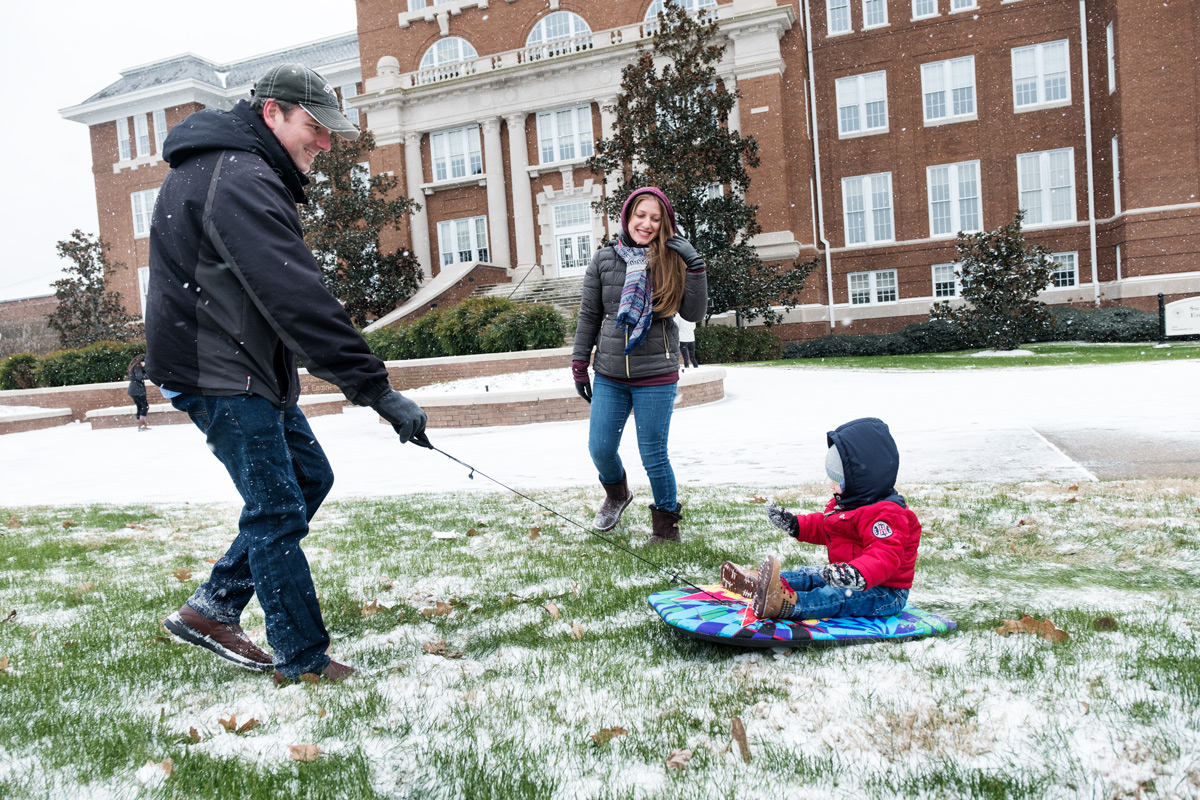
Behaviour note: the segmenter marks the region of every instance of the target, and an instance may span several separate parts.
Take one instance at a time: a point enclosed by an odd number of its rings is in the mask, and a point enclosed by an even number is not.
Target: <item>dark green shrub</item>
[[[566,321],[554,307],[543,304],[522,304],[498,314],[479,334],[479,341],[483,352],[494,353],[553,348],[562,346],[566,333]]]
[[[884,336],[869,334],[864,335],[830,335],[812,340],[788,343],[783,349],[783,357],[791,359],[809,358],[858,357],[866,356],[887,355],[887,349]]]
[[[970,349],[970,345],[957,325],[945,320],[935,320],[909,326],[901,331],[884,337],[889,340],[889,354],[897,355],[948,352]]]
[[[781,347],[778,337],[771,329],[763,327],[741,328],[725,326],[698,326],[695,331],[697,359],[701,364],[714,363],[731,363],[770,360],[778,357]]]
[[[36,370],[36,379],[38,387],[63,386],[126,380],[129,362],[137,355],[146,351],[145,342],[125,343],[106,341],[96,343],[80,349],[57,351],[41,358]]]
[[[32,389],[36,387],[36,370],[39,360],[38,356],[28,353],[18,353],[0,361],[0,390]]]
[[[365,333],[363,336],[373,354],[384,361],[400,360],[407,358],[406,351],[405,333],[403,327],[386,327]]]
[[[818,358],[899,355],[959,351],[970,347],[958,326],[948,320],[936,320],[910,326],[894,334],[832,335],[809,341],[790,343],[783,348],[783,358]]]
[[[516,304],[506,298],[487,296],[469,298],[453,308],[445,310],[434,330],[442,349],[446,355],[469,355],[483,352],[479,337],[482,330],[498,315],[513,308]]]
[[[401,328],[405,334],[405,341],[409,354],[404,358],[432,358],[450,355],[443,347],[436,330],[442,318],[447,312],[443,310],[436,310],[428,313],[414,322]]]
[[[1098,342],[1134,342],[1157,341],[1159,337],[1159,321],[1157,313],[1148,313],[1133,308],[1119,307],[1085,310],[1066,307],[1053,309],[1054,323],[1052,330],[1044,340]]]

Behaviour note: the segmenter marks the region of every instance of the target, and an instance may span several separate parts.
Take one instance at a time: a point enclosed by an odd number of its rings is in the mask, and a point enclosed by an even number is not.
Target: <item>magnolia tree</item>
[[[130,341],[142,337],[142,327],[137,318],[125,312],[120,293],[107,290],[108,277],[122,264],[109,262],[107,258],[108,247],[99,236],[91,236],[76,228],[68,239],[57,242],[55,251],[70,264],[65,268],[66,276],[53,282],[58,306],[47,318],[47,323],[58,335],[61,347],[69,349],[83,347],[99,341]]]
[[[616,189],[596,205],[610,218],[618,219],[622,204],[632,191],[643,186],[659,186],[671,200],[680,227],[707,262],[710,314],[736,310],[740,318],[750,320],[761,317],[768,326],[782,319],[772,306],[795,307],[805,279],[817,262],[794,263],[783,269],[764,265],[748,241],[762,230],[756,219],[757,207],[744,201],[750,181],[748,169],[760,166],[757,142],[728,128],[728,117],[737,96],[717,83],[716,68],[725,46],[715,42],[717,27],[713,18],[696,19],[675,3],[667,3],[658,17],[658,29],[652,49],[640,51],[635,61],[623,69],[621,91],[613,108],[616,120],[613,137],[597,141],[587,165],[595,171],[618,178]]]
[[[356,325],[365,326],[369,320],[389,313],[415,292],[421,280],[421,267],[410,249],[404,246],[386,253],[380,243],[381,232],[389,228],[399,232],[403,218],[420,206],[406,197],[393,197],[398,181],[393,175],[370,176],[364,165],[375,145],[372,134],[365,130],[353,143],[333,136],[331,150],[322,156],[314,182],[308,187],[309,203],[301,207],[301,216],[305,231],[305,240],[320,264],[327,287],[342,303]]]
[[[1047,307],[1036,298],[1050,283],[1054,267],[1050,252],[1040,245],[1026,243],[1022,231],[1023,211],[1018,211],[1011,224],[992,231],[973,233],[959,232],[956,243],[957,256],[956,274],[960,280],[963,305],[952,305],[950,301],[938,302],[931,307],[930,318],[948,320],[957,325],[968,342],[996,350],[1013,350],[1022,342],[1035,339],[1047,332],[1053,323],[1053,316]]]

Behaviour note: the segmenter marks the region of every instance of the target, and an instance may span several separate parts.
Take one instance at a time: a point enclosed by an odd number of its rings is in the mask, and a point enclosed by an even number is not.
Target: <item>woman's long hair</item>
[[[660,200],[652,194],[646,194],[637,199],[637,203],[628,211],[631,218],[637,206],[647,199],[653,200],[657,204],[660,214],[661,224],[656,238],[648,244],[648,257],[652,290],[652,308],[655,314],[661,317],[674,316],[678,311],[683,300],[686,278],[686,264],[676,252],[666,246],[666,241],[675,233],[666,210]]]
[[[146,358],[146,354],[139,354],[132,359],[127,368],[127,375],[132,376],[135,365],[144,364]]]

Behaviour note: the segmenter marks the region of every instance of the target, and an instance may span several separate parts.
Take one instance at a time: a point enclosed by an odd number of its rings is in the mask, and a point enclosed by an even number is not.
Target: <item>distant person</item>
[[[753,614],[762,619],[818,619],[849,616],[880,617],[893,616],[904,609],[913,580],[921,532],[921,522],[894,488],[899,466],[899,452],[886,424],[875,417],[850,421],[827,434],[826,470],[834,494],[824,511],[797,516],[771,504],[765,509],[772,524],[799,541],[826,547],[829,564],[782,573],[779,560],[769,555],[755,573],[726,561],[721,570],[722,586],[752,599]]]
[[[688,321],[677,313],[674,319],[679,331],[680,350],[683,368],[691,367],[695,368],[699,366],[696,360],[696,349],[695,336],[696,322]]]
[[[356,671],[326,655],[330,642],[301,542],[333,481],[332,469],[297,402],[300,392],[297,357],[311,373],[337,386],[353,404],[369,406],[392,424],[402,443],[423,435],[427,417],[417,404],[392,390],[384,364],[371,353],[338,300],[324,287],[319,266],[304,242],[296,204],[308,202],[304,191],[314,159],[331,148],[330,131],[352,141],[360,132],[340,113],[337,95],[323,76],[297,63],[272,67],[231,111],[208,109],[194,113],[172,129],[162,152],[171,169],[161,188],[152,217],[146,325],[151,376],[176,408],[187,412],[228,472],[244,501],[237,537],[187,603],[163,622],[171,633],[250,670],[271,671],[279,684],[309,674],[335,682]],[[270,656],[245,636],[239,624],[242,612],[254,594],[263,608]]]
[[[634,415],[641,461],[650,481],[654,502],[650,507],[652,529],[651,544],[679,541],[681,512],[675,477],[668,456],[668,438],[680,369],[679,338],[675,313],[693,321],[701,319],[707,307],[707,282],[705,262],[687,240],[678,235],[674,211],[667,197],[656,187],[637,188],[622,205],[620,238],[596,252],[586,271],[572,358],[572,372],[578,393],[590,403],[589,451],[606,496],[592,523],[597,530],[612,530],[633,498],[618,449],[630,412]],[[595,372],[594,387],[587,372],[590,361]]]
[[[130,379],[126,394],[134,401],[138,430],[142,431],[149,430],[147,419],[149,409],[145,384],[147,374],[145,366],[146,360],[146,354],[140,354],[132,359],[127,370],[127,374]]]

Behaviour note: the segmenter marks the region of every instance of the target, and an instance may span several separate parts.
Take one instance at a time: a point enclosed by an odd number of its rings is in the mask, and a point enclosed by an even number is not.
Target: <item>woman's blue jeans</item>
[[[782,572],[780,575],[797,595],[797,603],[789,619],[821,619],[833,617],[888,617],[898,613],[907,605],[908,590],[879,586],[862,591],[856,591],[829,586],[819,574],[820,567],[805,567],[798,571]]]
[[[326,651],[330,640],[323,621],[309,566],[299,544],[308,532],[308,523],[333,485],[333,472],[303,413],[295,405],[281,410],[263,397],[250,395],[228,396],[181,395],[172,399],[174,407],[187,413],[198,428],[206,434],[209,447],[226,468],[244,502],[237,537],[213,567],[210,577],[186,602],[201,615],[222,623],[236,624],[252,596],[256,594],[265,614],[267,640],[274,650],[275,669],[292,678],[308,672],[319,673],[330,663]]]
[[[619,483],[626,473],[617,450],[631,410],[634,417],[641,463],[650,481],[655,507],[675,512],[678,508],[675,477],[668,456],[668,436],[677,388],[675,383],[656,386],[629,386],[595,374],[590,412],[589,451],[602,483]]]

